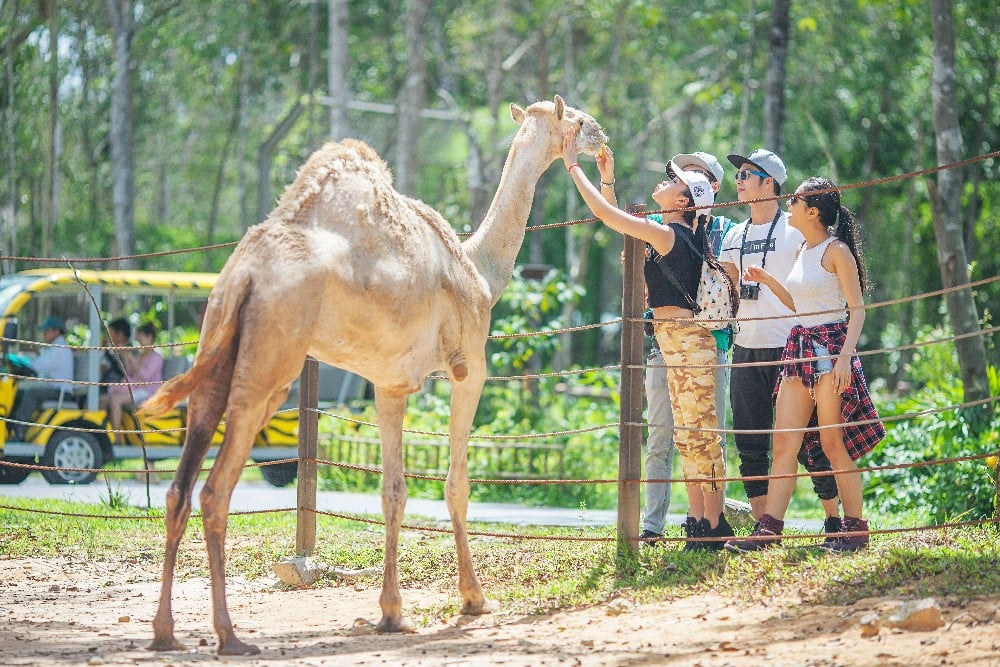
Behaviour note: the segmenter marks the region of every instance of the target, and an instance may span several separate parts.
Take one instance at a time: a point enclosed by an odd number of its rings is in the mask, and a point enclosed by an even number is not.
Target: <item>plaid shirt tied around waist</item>
[[[842,406],[841,410],[844,444],[852,460],[857,460],[872,450],[887,435],[882,421],[860,424],[853,423],[880,419],[871,399],[859,357],[855,354],[851,359],[851,380],[849,388],[842,392]],[[799,377],[811,393],[818,378],[815,346],[825,347],[831,356],[837,356],[843,348],[848,326],[846,322],[835,322],[808,328],[800,325],[794,325],[788,337],[780,360],[797,362],[782,365],[774,391],[775,396],[784,377]],[[807,455],[812,459],[821,449],[819,431],[805,431],[804,439]],[[812,427],[819,426],[815,409],[808,425]]]

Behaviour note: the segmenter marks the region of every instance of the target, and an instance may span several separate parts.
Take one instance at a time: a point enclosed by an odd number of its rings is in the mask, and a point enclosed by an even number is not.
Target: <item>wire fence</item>
[[[526,440],[558,440],[585,433],[625,427],[671,426],[676,430],[702,431],[720,434],[765,434],[813,431],[868,424],[876,420],[860,421],[821,427],[755,430],[719,428],[696,428],[622,420],[614,422],[558,431],[511,434],[471,433],[471,442],[500,442]],[[184,426],[156,429],[113,429],[107,423],[97,426],[65,424],[56,425],[19,420],[3,414],[0,421],[20,427],[98,434],[113,438],[134,434],[183,434]],[[686,483],[714,480],[622,478],[608,479],[569,479],[483,478],[471,478],[472,484],[575,485]],[[40,263],[103,263],[153,258],[182,253],[207,251],[234,246],[236,242],[123,257],[87,258],[49,258],[2,256],[0,261],[10,260]],[[993,473],[996,480],[998,452],[974,453],[946,458],[858,468],[859,473],[879,474],[884,472],[993,459]],[[650,368],[649,364],[624,364],[591,368],[572,368],[548,372],[490,376],[486,380],[508,382],[597,373],[622,374],[625,370]],[[74,468],[0,459],[0,469],[34,472],[55,471],[131,475],[152,474],[148,464],[141,468]],[[858,356],[887,354],[993,335],[1000,327],[992,326],[964,333],[857,352]],[[995,283],[1000,275],[928,292],[864,305],[866,311],[938,297]],[[311,457],[293,457],[269,461],[247,462],[245,467],[262,467],[305,463],[379,475],[382,468]],[[490,340],[559,335],[638,322],[640,318],[624,317],[572,327],[489,336]],[[836,190],[870,187],[998,157],[999,151],[958,162],[900,175],[840,186]],[[1000,397],[993,396],[984,399],[948,405],[882,418],[883,423],[915,420],[929,415],[995,404]],[[97,514],[64,512],[0,505],[0,509],[41,514],[86,518],[152,520],[163,519],[160,514]],[[998,515],[991,519],[956,521],[924,526],[871,530],[871,534],[886,534],[996,524]],[[288,507],[231,513],[235,515],[296,511],[378,525],[384,523],[374,518],[323,511],[314,508]],[[488,532],[469,532],[473,535],[518,539],[537,539],[575,541],[614,541],[615,537],[536,535]],[[721,483],[833,475],[840,471],[754,476],[718,477],[714,481]],[[316,408],[317,415],[359,426],[378,428],[373,422]],[[542,231],[554,228],[594,222],[596,217],[528,227],[529,231]],[[124,382],[120,383],[74,380],[73,385],[107,387],[122,385],[132,388],[154,383]],[[95,346],[73,346],[76,351],[117,352],[135,347]],[[714,204],[714,208],[741,206],[756,202],[788,199],[790,194],[757,200]],[[403,429],[406,434],[447,439],[448,433],[416,429]],[[4,344],[54,347],[50,344],[12,338],[1,338]],[[788,361],[745,364],[712,364],[698,367],[738,367],[780,365]],[[446,477],[407,472],[406,478],[444,483]],[[450,529],[429,526],[403,525],[408,529],[450,534]],[[197,340],[152,346],[163,350],[196,345]],[[3,371],[0,376],[23,382],[30,377]],[[743,322],[752,319],[784,319],[804,315],[798,313],[774,318],[733,318]],[[998,482],[995,506],[1000,508],[1000,486]],[[806,315],[843,312],[840,310],[810,312]],[[814,538],[818,536],[791,534],[791,538]],[[682,541],[686,538],[662,538],[658,541]],[[446,380],[447,376],[434,374],[428,378]],[[168,469],[157,469],[158,474],[176,472]]]

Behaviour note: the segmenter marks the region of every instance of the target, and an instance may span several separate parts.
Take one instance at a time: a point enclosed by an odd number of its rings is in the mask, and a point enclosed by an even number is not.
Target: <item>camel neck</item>
[[[504,166],[497,191],[482,223],[474,235],[463,244],[472,262],[489,285],[492,303],[496,304],[512,275],[515,262],[525,235],[525,227],[531,208],[538,179],[555,157],[541,154],[547,142],[538,142],[533,135],[540,130],[529,116],[516,136]]]

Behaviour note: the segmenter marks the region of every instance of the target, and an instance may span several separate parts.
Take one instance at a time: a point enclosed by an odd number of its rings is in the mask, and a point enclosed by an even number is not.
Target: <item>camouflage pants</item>
[[[684,427],[674,430],[674,443],[681,460],[685,478],[709,480],[700,483],[705,492],[721,491],[723,485],[712,479],[726,477],[720,434],[701,430],[718,428],[715,398],[715,366],[717,359],[715,339],[710,332],[697,324],[664,321],[656,323],[654,330],[667,370],[669,392],[675,427]],[[701,368],[691,366],[706,366]]]

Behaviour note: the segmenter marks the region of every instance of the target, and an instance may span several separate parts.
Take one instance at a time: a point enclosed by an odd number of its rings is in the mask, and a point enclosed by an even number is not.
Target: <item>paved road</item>
[[[467,520],[488,523],[506,523],[518,525],[583,527],[592,526],[614,526],[617,521],[617,510],[584,510],[569,508],[535,507],[515,504],[471,502]],[[4,497],[47,498],[92,503],[99,503],[109,498],[109,487],[101,478],[89,485],[50,485],[38,475],[32,475],[19,485],[0,485],[0,503]],[[265,482],[244,482],[235,488],[231,502],[231,511],[291,508],[297,506],[296,486],[277,488]],[[376,494],[318,491],[316,509],[353,515],[381,515],[381,497]],[[407,502],[406,517],[448,521],[449,517],[444,500],[410,498]],[[123,495],[132,505],[146,507],[146,486],[138,480],[111,476],[111,492]],[[164,480],[150,486],[150,501],[153,507],[164,507],[168,481]],[[815,519],[790,519],[789,525],[798,529],[821,533],[822,521]],[[682,525],[685,517],[681,514],[669,514],[667,524]],[[197,509],[199,484],[194,490],[193,501]]]
[[[468,517],[470,521],[527,525],[576,526],[614,525],[617,520],[616,510],[586,510],[560,508],[534,507],[512,504],[472,502],[469,507]],[[100,479],[89,485],[50,485],[37,475],[32,475],[19,485],[0,485],[0,497],[47,498],[92,503],[99,503],[109,497],[108,485]],[[295,507],[297,502],[295,485],[278,488],[262,482],[240,482],[235,489],[231,502],[231,511],[258,510]],[[318,491],[317,496],[317,509],[355,515],[365,514],[381,515],[381,497],[375,494]],[[434,520],[449,521],[445,501],[411,498],[407,500],[406,513],[407,518],[421,517]],[[145,484],[135,480],[113,478],[110,489],[116,494],[123,494],[133,505],[146,507],[146,491]],[[154,507],[164,507],[168,481],[161,481],[150,486],[150,501]],[[199,484],[195,489],[193,500],[197,508]],[[676,524],[682,524],[683,516],[676,516]]]

